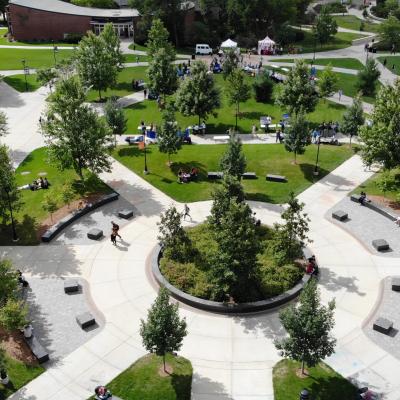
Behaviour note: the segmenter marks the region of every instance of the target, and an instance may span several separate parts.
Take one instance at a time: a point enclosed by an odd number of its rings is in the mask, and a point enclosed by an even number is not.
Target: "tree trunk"
[[[303,376],[304,374],[304,369],[305,365],[304,360],[302,360],[301,367],[301,372]]]
[[[200,127],[201,119],[200,115],[198,115],[198,116],[198,124]]]
[[[98,89],[99,97],[100,102],[102,98],[101,97],[101,91],[102,90]]]
[[[163,366],[164,372],[168,372],[166,370],[165,355],[165,352],[163,355]]]
[[[294,155],[294,164],[297,164],[297,153],[295,150]]]
[[[236,114],[236,118],[235,129],[237,133],[238,127],[238,122],[239,106],[239,102],[237,103]]]
[[[354,135],[350,135],[350,149],[352,146],[352,136]]]

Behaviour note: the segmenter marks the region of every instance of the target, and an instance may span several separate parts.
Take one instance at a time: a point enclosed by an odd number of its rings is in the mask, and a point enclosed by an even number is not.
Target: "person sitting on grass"
[[[197,178],[198,173],[198,169],[194,167],[192,167],[190,173],[190,178],[193,179]]]

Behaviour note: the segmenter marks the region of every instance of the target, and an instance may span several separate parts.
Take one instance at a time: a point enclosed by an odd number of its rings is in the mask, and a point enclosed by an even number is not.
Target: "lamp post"
[[[318,136],[317,147],[318,145],[317,149],[317,153],[316,162],[314,170],[314,175],[317,176],[319,175],[319,171],[318,166],[319,159],[320,143],[320,136]]]
[[[148,174],[147,159],[146,142],[146,132],[144,131],[143,135],[144,151],[144,169],[143,173],[146,175]]]
[[[20,62],[22,62],[24,72],[25,82],[25,86],[27,92],[28,90],[27,77],[27,73],[26,60],[24,59]]]
[[[11,201],[9,193],[9,188],[4,188],[4,190],[7,196],[7,199],[9,207],[10,214],[12,226],[12,231],[13,239],[11,239],[15,242],[17,242],[19,239],[16,232],[15,223],[13,216],[12,207]]]
[[[58,47],[54,45],[53,47],[54,63],[55,68],[57,68],[57,63],[56,54],[58,51]]]

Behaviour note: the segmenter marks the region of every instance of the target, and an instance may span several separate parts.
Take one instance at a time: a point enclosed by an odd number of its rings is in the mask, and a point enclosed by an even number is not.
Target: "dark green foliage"
[[[311,279],[301,293],[298,306],[292,305],[284,309],[280,314],[280,318],[283,325],[289,336],[274,343],[283,357],[302,362],[302,371],[304,374],[304,365],[312,367],[316,365],[323,359],[333,354],[336,343],[336,341],[331,335],[331,331],[334,326],[334,318],[335,300],[330,301],[327,306],[322,306],[317,285],[317,280]]]
[[[164,110],[162,114],[162,123],[161,130],[158,135],[158,145],[160,152],[168,154],[168,162],[171,166],[171,162],[170,158],[171,154],[176,154],[181,147],[182,142],[181,139],[177,134],[177,127],[175,119],[175,108],[173,103],[168,103]]]
[[[263,74],[257,76],[253,85],[254,90],[255,94],[255,98],[257,102],[266,103],[270,101],[272,97],[274,85],[272,81],[267,73],[263,73]]]
[[[328,43],[337,32],[338,28],[337,23],[329,13],[326,7],[322,7],[320,14],[316,19],[315,24],[313,27],[313,32],[315,36],[317,41],[321,44]]]
[[[364,124],[365,120],[363,111],[362,102],[359,95],[353,99],[352,105],[348,108],[343,116],[343,121],[341,125],[341,133],[350,136],[350,141],[353,136],[358,135],[358,131],[360,127]]]
[[[363,95],[369,96],[373,96],[375,93],[379,77],[380,77],[380,72],[376,62],[373,58],[369,58],[363,68],[358,72],[356,85],[357,89],[361,91]]]
[[[233,176],[240,180],[242,175],[245,171],[246,167],[246,159],[243,153],[242,148],[242,144],[240,139],[237,134],[232,132],[227,146],[225,152],[222,157],[220,161],[220,166],[224,174]]]
[[[224,52],[223,74],[224,79],[225,79],[238,67],[239,61],[239,56],[235,50],[236,49],[225,49]]]
[[[175,56],[175,52],[172,45],[169,41],[169,34],[163,23],[159,18],[155,18],[152,22],[151,26],[148,32],[148,39],[146,43],[147,48],[147,52],[150,57],[154,57],[157,52],[161,49],[165,49],[165,51],[170,57],[172,61]]]
[[[110,9],[115,8],[115,4],[114,0],[71,0],[71,3],[77,5],[77,6],[88,7],[99,8]]]
[[[6,259],[2,259],[4,260],[0,260],[0,307],[5,305],[8,299],[13,297],[16,295],[18,286],[18,276],[17,272],[13,267],[11,261]]]
[[[303,154],[308,143],[310,138],[309,125],[305,118],[305,115],[301,109],[299,112],[294,114],[290,119],[290,126],[286,130],[284,145],[286,150],[294,153],[294,161],[296,164],[297,154]]]
[[[114,135],[122,135],[126,128],[127,119],[126,118],[122,107],[118,103],[115,97],[110,97],[112,98],[108,99],[104,109],[105,117],[106,121],[111,130]]]

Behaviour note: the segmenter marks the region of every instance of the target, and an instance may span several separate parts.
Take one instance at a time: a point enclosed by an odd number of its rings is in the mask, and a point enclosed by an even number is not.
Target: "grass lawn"
[[[327,58],[326,59],[322,58],[321,59],[317,58],[314,64],[319,65],[325,66],[330,64],[334,67],[351,69],[358,70],[362,68],[363,64],[359,60],[352,58],[336,58],[331,59]],[[269,61],[274,62],[282,62],[293,63],[296,61],[293,59],[275,59]],[[305,59],[306,63],[312,64],[313,59]]]
[[[17,75],[13,75],[4,77],[4,81],[15,89],[20,92],[26,92],[25,75],[23,74],[19,74]],[[31,74],[26,76],[26,78],[28,90],[30,92],[37,90],[41,85],[36,79],[36,74]]]
[[[147,51],[147,46],[138,44],[139,43],[133,43],[129,45],[129,49],[134,50],[134,46],[135,46],[135,50],[142,51],[148,52]]]
[[[146,71],[147,67],[142,67],[131,67],[125,68],[119,72],[117,79],[117,83],[114,87],[109,89],[105,92],[102,92],[102,98],[107,98],[113,96],[123,97],[134,92],[132,85],[132,80],[136,80],[141,79],[146,80]],[[98,100],[98,91],[94,90],[89,90],[87,97],[88,101],[93,101]]]
[[[378,59],[383,65],[385,58],[387,61],[386,69],[387,68],[388,69],[393,73],[397,75],[400,75],[400,56],[388,56],[386,57],[378,57]],[[394,65],[394,69],[393,67]]]
[[[42,373],[45,369],[41,365],[30,366],[23,363],[10,357],[6,356],[7,360],[7,372],[10,378],[10,384],[6,387],[0,384],[0,400],[4,400],[10,396],[10,395]]]
[[[52,193],[56,196],[62,192],[62,188],[65,183],[72,183],[74,190],[76,199],[95,193],[112,193],[111,188],[106,185],[94,175],[87,173],[85,187],[81,186],[76,173],[72,170],[59,171],[55,165],[47,162],[47,157],[46,148],[42,147],[29,154],[16,170],[17,185],[20,186],[31,183],[39,177],[39,173],[44,172],[48,174],[46,176],[51,185],[50,189],[34,191],[28,190],[21,190],[21,198],[23,202],[23,206],[19,211],[15,212],[15,218],[17,222],[17,231],[20,238],[19,244],[24,245],[37,243],[36,232],[39,227],[41,222],[49,216],[47,212],[42,209],[42,202],[45,194]],[[6,245],[11,243],[10,226],[6,226],[0,225],[0,245]],[[59,208],[65,204],[61,199],[58,199]]]
[[[346,15],[344,16],[333,16],[333,19],[337,21],[338,26],[342,28],[354,30],[359,31],[361,23],[362,22],[364,22],[364,29],[362,29],[366,32],[369,32],[378,33],[378,30],[379,24],[367,22],[360,19],[353,15]],[[362,34],[362,31],[359,32]]]
[[[19,46],[38,46],[36,47],[45,46],[63,46],[67,47],[76,46],[78,45],[76,43],[56,42],[58,43],[48,42],[33,42],[17,41],[9,42],[5,36],[9,29],[5,28],[0,28],[0,45]]]
[[[298,399],[302,389],[306,389],[310,392],[312,400],[332,400],[345,399],[347,400],[354,399],[356,394],[356,388],[346,379],[337,373],[324,363],[320,363],[318,366],[308,369],[310,375],[306,378],[299,378],[296,374],[296,370],[300,369],[300,364],[296,362],[288,360],[282,360],[275,365],[273,369],[273,378],[274,394],[275,400],[290,400]]]
[[[170,375],[160,376],[159,371],[162,366],[162,358],[155,355],[148,355],[138,360],[130,367],[119,375],[107,385],[113,394],[125,400],[190,400],[191,393],[192,371],[191,363],[187,359],[170,355],[166,355],[166,361],[174,369]]]
[[[150,173],[146,175],[142,174],[144,166],[144,153],[135,146],[118,146],[113,153],[113,157],[174,199],[181,202],[192,202],[210,199],[213,188],[220,183],[207,180],[207,171],[219,171],[219,161],[227,145],[184,145],[177,155],[173,155],[171,159],[174,163],[171,168],[167,167],[168,156],[160,153],[156,145],[147,146],[147,162]],[[293,154],[287,152],[282,144],[256,144],[242,146],[247,160],[247,171],[257,172],[258,179],[242,181],[248,199],[274,203],[283,203],[287,201],[289,193],[293,191],[296,195],[303,191],[317,180],[313,174],[317,147],[313,145],[308,146],[305,154],[298,156],[298,165],[292,165]],[[320,164],[321,172],[318,180],[327,174],[351,156],[352,152],[347,146],[322,146],[320,150]],[[189,172],[192,166],[199,169],[198,180],[187,184],[178,184],[177,179],[177,174],[180,168]],[[266,181],[265,177],[267,173],[283,175],[288,179],[288,183],[278,183]]]
[[[47,49],[40,50],[32,49],[16,49],[12,48],[8,49],[4,48],[0,48],[0,70],[22,70],[23,68],[22,60],[26,60],[26,66],[33,69],[33,68],[52,67],[54,66],[54,55],[53,50]],[[56,56],[57,61],[71,57],[73,50],[59,50]]]
[[[147,62],[150,61],[150,57],[146,55],[127,54],[124,54],[124,62],[127,63]]]
[[[343,32],[339,32],[332,38],[334,39],[330,42],[322,45],[318,43],[315,49],[316,52],[325,51],[335,50],[348,47],[352,45],[352,40],[358,39],[367,35]],[[305,36],[303,40],[294,44],[298,49],[301,48],[300,53],[312,53],[314,50],[314,37],[311,31],[303,31]]]
[[[259,126],[259,121],[261,116],[270,115],[273,119],[273,123],[279,122],[285,111],[275,105],[273,99],[268,103],[257,103],[253,97],[240,105],[240,117],[238,121],[238,127],[241,132],[250,133],[253,125]],[[137,134],[137,128],[143,119],[147,124],[152,122],[159,126],[161,119],[161,114],[155,100],[148,100],[135,104],[125,109],[128,121],[126,133],[131,134]],[[207,133],[214,134],[224,133],[235,124],[235,113],[234,106],[230,106],[224,93],[224,88],[226,84],[221,75],[215,75],[216,83],[221,90],[221,98],[222,102],[221,107],[217,110],[218,116],[210,116],[207,121]],[[308,116],[309,120],[314,123],[319,123],[330,120],[340,120],[345,110],[344,106],[327,101],[327,102],[320,101],[315,111]],[[184,117],[178,112],[176,116],[179,124],[183,129],[190,125],[198,123],[198,117]],[[254,83],[254,78],[248,77],[249,83]],[[274,90],[277,90],[278,86],[276,84]]]

